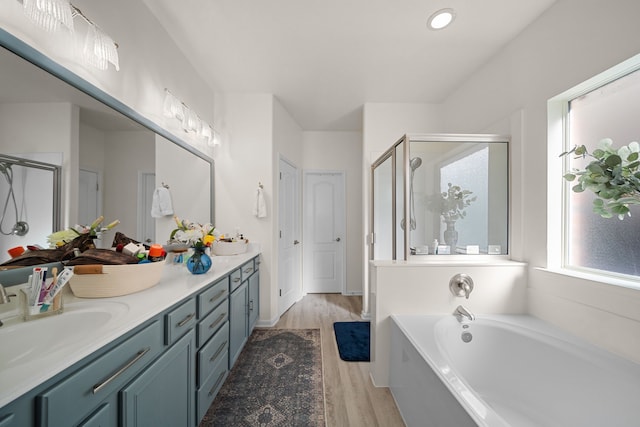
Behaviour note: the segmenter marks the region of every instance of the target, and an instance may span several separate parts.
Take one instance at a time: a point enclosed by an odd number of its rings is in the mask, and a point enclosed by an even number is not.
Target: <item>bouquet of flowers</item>
[[[476,201],[477,197],[476,196],[470,197],[473,193],[468,190],[464,190],[459,186],[448,183],[448,187],[447,191],[431,196],[428,202],[429,209],[440,214],[443,220],[446,222],[456,221],[466,216],[466,212],[465,209],[470,206],[472,202]]]
[[[174,216],[174,220],[177,226],[177,228],[172,231],[169,238],[170,242],[179,242],[195,248],[199,248],[210,247],[215,240],[214,232],[215,228],[212,224],[208,223],[204,225],[186,220],[182,220],[176,216]]]
[[[81,236],[84,236],[90,239],[97,237],[104,231],[109,230],[118,225],[120,221],[116,220],[103,227],[101,225],[104,220],[104,216],[101,216],[88,226],[78,225],[65,230],[61,230],[53,233],[46,238],[52,248],[59,247],[71,242],[75,239]]]

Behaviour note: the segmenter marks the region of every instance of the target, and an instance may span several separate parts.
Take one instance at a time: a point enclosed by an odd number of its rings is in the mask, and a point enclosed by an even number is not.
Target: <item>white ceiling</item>
[[[503,46],[553,4],[555,0],[192,0],[143,0],[191,62],[214,89],[228,92],[273,93],[304,130],[360,130],[362,126],[362,105],[367,102],[440,103]],[[434,31],[426,29],[426,20],[433,12],[446,7],[454,8],[458,17],[446,30]]]

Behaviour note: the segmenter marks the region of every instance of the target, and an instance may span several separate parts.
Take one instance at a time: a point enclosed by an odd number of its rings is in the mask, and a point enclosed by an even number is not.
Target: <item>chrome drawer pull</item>
[[[250,267],[246,269],[245,268],[244,273],[249,273],[253,271],[253,268]]]
[[[227,314],[226,312],[222,314],[208,327],[211,329],[215,328],[226,316]]]
[[[188,323],[195,315],[195,313],[191,313],[180,322],[177,325],[177,327],[182,327]]]
[[[208,301],[211,303],[218,299],[225,294],[225,290],[221,290],[214,296]]]
[[[214,355],[210,358],[210,362],[213,362],[222,352],[226,346],[227,345],[227,341],[224,341],[221,345],[217,350]]]
[[[219,385],[223,378],[226,371],[223,371],[219,376],[214,385],[211,389],[208,394],[210,397],[213,396],[216,389]]]
[[[234,284],[235,283],[241,280],[239,277],[235,277],[233,280]]]
[[[147,353],[152,349],[149,347],[139,351],[133,359],[128,362],[112,375],[109,378],[98,384],[94,385],[93,390],[93,394],[96,394],[128,369],[143,357]]]

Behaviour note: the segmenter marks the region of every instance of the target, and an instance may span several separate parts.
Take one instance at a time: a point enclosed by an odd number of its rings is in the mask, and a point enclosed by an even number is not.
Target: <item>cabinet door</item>
[[[190,426],[194,426],[195,406],[195,332],[191,330],[170,348],[126,387],[120,393],[120,401],[123,427]]]
[[[109,402],[105,402],[87,419],[80,424],[79,427],[103,427],[116,426],[115,418],[112,416],[113,408],[111,408],[111,404]]]
[[[247,306],[248,298],[248,293],[247,282],[243,282],[231,295],[229,300],[230,306],[230,334],[229,357],[229,369],[231,369],[247,340],[248,314]]]
[[[249,314],[248,335],[250,335],[254,328],[259,316],[259,274],[257,271],[249,278],[248,285],[248,296],[249,300],[248,305]]]

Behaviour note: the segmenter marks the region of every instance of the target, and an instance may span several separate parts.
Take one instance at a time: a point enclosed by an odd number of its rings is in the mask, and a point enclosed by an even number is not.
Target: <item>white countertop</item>
[[[183,299],[192,295],[212,282],[225,275],[259,254],[256,250],[241,255],[225,256],[212,256],[213,265],[210,271],[201,275],[192,275],[184,265],[166,264],[162,278],[156,286],[140,292],[120,297],[93,299],[76,298],[67,288],[64,294],[64,312],[59,315],[27,322],[7,322],[0,329],[0,408],[116,339]],[[54,343],[43,348],[24,335],[35,335],[34,330],[47,331],[47,340],[53,339]],[[74,317],[88,312],[99,315],[92,318],[97,324],[73,321]],[[65,345],[55,345],[55,339],[63,341]],[[55,330],[58,325],[64,325],[64,330]]]

